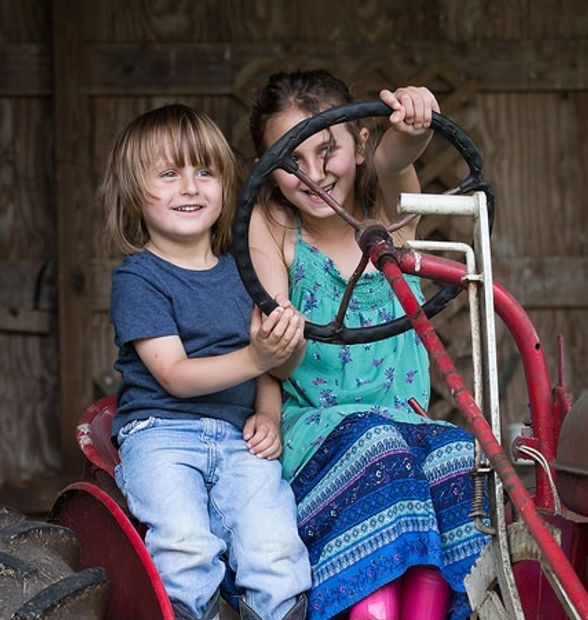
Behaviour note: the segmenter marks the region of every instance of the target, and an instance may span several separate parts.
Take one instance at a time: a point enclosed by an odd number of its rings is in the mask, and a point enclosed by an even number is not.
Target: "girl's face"
[[[331,127],[330,132],[325,130],[310,137],[296,148],[293,154],[301,169],[317,183],[340,204],[351,213],[355,207],[355,193],[354,189],[357,165],[361,164],[364,158],[357,150],[353,137],[344,124]],[[273,173],[273,178],[284,196],[290,203],[308,215],[321,219],[333,216],[336,212],[296,177],[282,170],[278,170]],[[271,145],[295,125],[299,122],[309,117],[307,113],[294,106],[268,119],[265,131],[265,144]]]
[[[181,167],[162,158],[148,171],[148,191],[151,197],[143,207],[143,217],[152,242],[156,244],[173,242],[182,244],[187,242],[210,241],[210,231],[221,212],[223,201],[223,192],[221,179],[216,172],[203,166],[185,165]]]

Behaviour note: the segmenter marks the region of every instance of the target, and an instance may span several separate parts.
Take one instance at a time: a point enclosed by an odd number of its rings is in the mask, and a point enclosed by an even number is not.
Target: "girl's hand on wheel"
[[[439,104],[431,91],[424,87],[407,86],[398,89],[393,92],[389,90],[381,90],[380,95],[381,100],[392,108],[394,112],[388,117],[392,128],[401,133],[421,135],[431,124],[433,111],[440,112]]]

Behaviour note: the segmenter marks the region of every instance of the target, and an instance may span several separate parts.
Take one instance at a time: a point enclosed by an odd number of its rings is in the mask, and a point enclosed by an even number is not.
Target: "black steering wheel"
[[[247,290],[254,302],[265,314],[269,314],[277,307],[277,303],[262,286],[253,267],[249,247],[249,227],[252,211],[260,191],[272,173],[277,169],[282,169],[297,176],[307,183],[293,156],[294,149],[310,136],[333,125],[367,117],[390,116],[392,109],[380,100],[350,103],[330,109],[302,121],[285,134],[262,156],[252,172],[240,196],[233,228],[234,240],[233,250],[240,275]],[[482,158],[474,142],[464,130],[447,117],[433,112],[431,128],[445,138],[458,152],[468,165],[469,173],[450,193],[455,194],[482,191],[486,194],[490,227],[493,223],[495,199],[491,186],[482,173]],[[324,342],[342,344],[355,344],[379,340],[400,334],[412,327],[407,317],[403,316],[391,321],[374,326],[355,328],[350,328],[332,323],[323,325],[306,321],[305,334],[308,338]],[[456,285],[446,285],[423,305],[423,310],[429,318],[438,313],[463,289]]]

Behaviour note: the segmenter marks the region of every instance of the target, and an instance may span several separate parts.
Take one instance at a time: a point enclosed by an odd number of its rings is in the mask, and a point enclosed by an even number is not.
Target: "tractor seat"
[[[557,471],[557,489],[563,503],[568,508],[583,516],[588,516],[588,453],[585,448],[585,442],[581,438],[586,436],[588,429],[588,391],[585,391],[564,418],[560,433],[556,459],[554,466]]]
[[[100,470],[105,472],[114,479],[114,469],[120,460],[117,450],[111,441],[111,428],[116,409],[116,398],[112,395],[102,398],[91,405],[85,410],[76,429],[76,439],[87,461],[86,465],[89,466],[91,477],[95,477],[96,470]]]

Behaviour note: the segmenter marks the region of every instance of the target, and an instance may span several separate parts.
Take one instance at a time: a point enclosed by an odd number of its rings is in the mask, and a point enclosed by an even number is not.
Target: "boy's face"
[[[151,196],[143,207],[143,217],[153,243],[169,242],[178,243],[210,242],[210,231],[221,212],[223,201],[223,191],[221,179],[215,171],[204,166],[194,166],[187,164],[180,167],[161,158],[147,173],[148,192]]]

